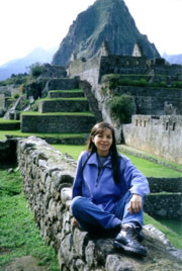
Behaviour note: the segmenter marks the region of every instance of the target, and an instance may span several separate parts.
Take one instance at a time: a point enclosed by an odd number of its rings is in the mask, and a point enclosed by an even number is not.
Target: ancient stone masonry
[[[38,101],[39,107],[39,112],[33,112],[25,113],[21,114],[21,132],[42,133],[88,133],[93,125],[97,122],[94,115],[90,110],[89,100],[84,96],[83,90],[78,89],[79,85],[79,80],[76,76],[74,79],[62,78],[64,79],[51,79],[48,83],[47,81],[46,91],[50,92],[49,98],[42,99]],[[94,111],[96,112],[97,106],[96,104]],[[93,100],[92,102],[92,109],[93,107]],[[79,95],[82,94],[82,97]],[[53,96],[56,95],[56,98]]]
[[[179,115],[182,115],[182,89],[178,88],[167,88],[149,87],[151,86],[146,87],[124,86],[118,86],[117,88],[113,90],[113,94],[116,95],[131,95],[135,97],[135,101],[137,110],[137,114],[142,115],[140,114],[147,115],[166,115],[166,105],[171,106],[175,109],[175,113]]]
[[[138,57],[110,55],[108,56],[96,57],[88,61],[84,61],[81,59],[76,60],[70,63],[69,68],[69,76],[73,77],[76,76],[80,76],[81,79],[90,82],[93,87],[96,87],[101,81],[102,76],[108,74],[139,75],[150,75],[153,79],[155,75],[161,80],[166,80],[169,84],[174,81],[182,81],[182,65],[172,65],[166,64],[165,59],[160,59],[148,60],[144,57]],[[157,80],[157,78],[154,79]]]
[[[21,131],[23,132],[36,133],[88,133],[93,125],[95,124],[95,119],[93,115],[94,114],[87,115],[85,116],[78,113],[77,113],[73,115],[68,113],[58,114],[56,112],[54,116],[53,113],[41,115],[29,114],[31,115],[22,115],[21,118]]]
[[[168,160],[182,165],[181,147],[182,145],[182,116],[178,115],[151,116],[145,115],[134,115],[132,118],[132,123],[123,126],[123,130],[125,139],[125,143],[128,145],[155,155],[166,158]]]
[[[33,137],[26,139],[20,139],[18,143],[18,162],[23,181],[23,190],[30,206],[34,214],[35,220],[40,229],[42,235],[47,243],[54,247],[58,255],[61,271],[116,271],[120,270],[137,271],[142,270],[146,271],[151,270],[159,271],[164,270],[182,270],[180,263],[182,259],[182,252],[173,247],[165,236],[151,225],[145,225],[144,230],[146,237],[144,244],[147,248],[148,252],[148,256],[144,259],[138,259],[130,255],[126,255],[121,251],[119,252],[113,249],[113,237],[100,237],[94,238],[90,236],[85,232],[74,226],[72,215],[70,211],[70,202],[72,191],[72,185],[75,174],[76,167],[76,163],[70,156],[61,154],[43,140]]]

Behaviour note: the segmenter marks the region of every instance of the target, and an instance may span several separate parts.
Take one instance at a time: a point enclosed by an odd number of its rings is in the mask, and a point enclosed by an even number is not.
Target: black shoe
[[[140,242],[141,242],[145,239],[145,235],[142,231],[138,231],[135,227],[134,230],[136,235],[136,239]]]
[[[147,252],[144,246],[141,245],[138,241],[137,235],[134,228],[130,226],[123,226],[123,227],[120,232],[116,237],[114,242],[114,246],[117,248],[121,248],[125,250],[127,252],[129,252],[139,256],[146,256],[147,254]]]

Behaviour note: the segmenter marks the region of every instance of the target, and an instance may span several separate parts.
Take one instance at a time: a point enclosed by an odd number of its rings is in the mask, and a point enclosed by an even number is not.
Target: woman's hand
[[[73,219],[73,223],[75,227],[79,227],[77,220],[74,218]]]
[[[129,205],[128,209],[130,213],[131,214],[140,212],[142,209],[142,197],[138,194],[133,194],[133,195],[129,203]]]

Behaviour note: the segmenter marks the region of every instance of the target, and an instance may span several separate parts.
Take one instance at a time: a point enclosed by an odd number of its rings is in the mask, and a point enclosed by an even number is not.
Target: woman
[[[90,232],[102,230],[103,231],[119,229],[119,233],[115,236],[114,246],[142,256],[146,256],[146,248],[139,243],[141,235],[139,234],[143,225],[143,197],[149,193],[148,181],[138,169],[133,165],[129,159],[124,156],[117,153],[115,136],[113,127],[109,124],[105,122],[98,123],[92,128],[88,144],[88,151],[82,152],[79,158],[75,180],[73,186],[73,198],[71,208],[74,217],[82,229]]]

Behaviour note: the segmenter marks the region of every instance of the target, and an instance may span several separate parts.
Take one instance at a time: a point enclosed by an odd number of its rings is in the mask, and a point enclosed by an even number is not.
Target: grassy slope
[[[58,139],[71,137],[75,138],[76,137],[81,137],[85,138],[85,134],[83,133],[76,133],[72,134],[66,133],[68,134],[52,133],[33,133],[35,134],[29,133],[23,133],[19,130],[10,131],[10,130],[8,131],[0,131],[0,140],[5,140],[6,138],[5,134],[6,135],[13,135],[15,137],[28,137],[33,135],[42,138],[54,138]]]
[[[1,178],[0,179],[0,269],[6,264],[14,258],[19,257],[26,255],[31,255],[39,259],[39,265],[46,265],[50,267],[50,271],[59,271],[59,266],[57,260],[57,256],[52,248],[46,245],[42,238],[33,218],[33,215],[27,207],[27,202],[22,192],[22,183],[20,173],[16,172],[9,174],[8,175],[5,169],[0,169]]]
[[[130,155],[127,154],[126,156],[131,159],[132,163],[137,166],[137,167],[145,176],[150,177],[150,176],[154,177],[158,177],[175,178],[182,177],[182,173],[168,168],[164,166],[154,163],[151,162],[144,159],[140,158]],[[76,146],[72,145],[53,145],[55,148],[59,150],[63,153],[67,152],[68,153],[76,160],[77,160],[80,153],[82,151],[85,149],[85,146],[80,145]]]

